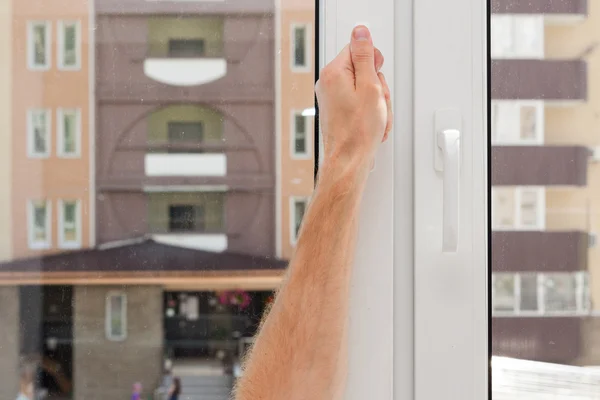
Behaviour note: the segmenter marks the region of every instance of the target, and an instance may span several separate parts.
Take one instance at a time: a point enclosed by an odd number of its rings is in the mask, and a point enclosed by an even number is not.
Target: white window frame
[[[110,291],[106,294],[105,309],[105,335],[107,340],[112,341],[120,342],[126,340],[127,336],[128,327],[127,322],[127,296],[125,292],[119,291]],[[112,318],[111,299],[114,297],[122,297],[123,299],[122,319],[123,323],[123,331],[121,335],[113,335],[111,327],[111,316]]]
[[[289,209],[289,216],[290,214],[289,223],[290,227],[289,231],[290,235],[290,243],[294,246],[297,242],[298,238],[295,231],[296,219],[296,211],[295,206],[297,202],[305,202],[305,211],[308,206],[309,202],[309,197],[297,196],[290,196]]]
[[[515,293],[514,302],[514,311],[499,311],[492,309],[492,314],[494,318],[507,317],[561,317],[570,316],[577,317],[591,314],[591,304],[585,302],[587,293],[589,289],[585,284],[587,272],[582,271],[574,272],[550,272],[546,273],[531,271],[532,272],[498,273],[493,273],[492,278],[492,283],[496,282],[495,281],[497,275],[510,275],[514,276]],[[577,306],[575,311],[547,311],[545,306],[547,287],[545,283],[546,274],[574,275],[577,282],[576,293],[575,298]],[[537,295],[538,307],[537,311],[524,311],[520,310],[521,300],[521,276],[533,274],[537,276]],[[492,299],[495,299],[495,286],[492,284]]]
[[[514,224],[511,226],[492,226],[493,231],[544,231],[546,226],[546,188],[542,186],[517,186],[509,187],[502,186],[498,187],[492,187],[492,199],[496,198],[493,193],[496,190],[509,188],[513,191],[515,208],[514,213]],[[534,227],[523,225],[521,220],[522,210],[522,195],[524,191],[534,191],[537,195],[537,217],[538,225]],[[492,210],[496,207],[492,206]]]
[[[29,70],[36,71],[45,71],[49,70],[52,64],[51,44],[52,40],[52,31],[51,22],[46,20],[27,21],[27,31],[26,35],[27,41],[27,63]],[[46,41],[45,46],[46,60],[46,64],[42,65],[38,65],[34,64],[34,51],[35,53],[33,37],[34,39],[34,27],[42,24],[45,28]]]
[[[538,100],[492,100],[491,110],[492,126],[492,146],[513,145],[521,145],[538,146],[544,144],[545,136],[545,106],[544,101]],[[495,128],[495,112],[494,114],[495,105],[501,105],[504,104],[508,104],[518,106],[519,110],[523,107],[531,106],[536,108],[536,127],[535,138],[528,140],[519,138],[515,140],[498,140],[493,132]]]
[[[391,138],[378,149],[376,168],[370,174],[358,217],[359,231],[352,276],[348,328],[349,352],[349,375],[344,398],[348,400],[379,399],[403,399],[424,400],[439,399],[484,400],[488,398],[488,294],[487,242],[488,238],[487,125],[487,3],[479,0],[349,1],[326,0],[320,2],[320,65],[330,62],[348,42],[351,30],[358,23],[369,25],[375,43],[385,56],[384,72],[392,93],[395,121]],[[458,252],[442,252],[443,210],[443,176],[434,169],[437,131],[433,125],[437,110],[458,110],[461,133],[460,195]]]
[[[57,64],[59,70],[70,71],[76,71],[81,69],[81,60],[82,56],[81,41],[81,22],[78,20],[61,20],[58,22],[57,35],[57,57],[58,59]],[[75,47],[76,64],[72,66],[68,66],[64,64],[65,27],[75,25],[75,32],[76,36],[75,41]]]
[[[290,132],[290,150],[292,159],[301,160],[306,160],[312,158],[312,137],[314,136],[313,123],[313,119],[309,116],[303,115],[303,110],[295,109],[291,111]],[[296,116],[302,116],[305,120],[305,124],[306,130],[305,135],[306,151],[303,153],[296,152],[296,133],[297,135],[296,126]]]
[[[52,141],[52,113],[50,109],[44,108],[32,108],[27,110],[27,156],[30,158],[47,158],[51,155]],[[45,114],[46,122],[46,152],[40,153],[35,151],[35,140],[33,116],[37,112]]]
[[[39,241],[35,239],[35,216],[34,212],[36,203],[45,201],[41,199],[39,200],[29,200],[27,203],[27,224],[28,246],[30,250],[43,250],[51,248],[52,244],[52,212],[51,201],[47,199],[45,200],[46,206],[46,241]]]
[[[58,227],[59,247],[63,249],[77,249],[82,247],[82,229],[81,206],[81,202],[79,199],[69,200],[62,199],[58,201]],[[64,207],[66,203],[75,203],[75,221],[76,239],[73,241],[67,241],[65,238],[65,220]]]
[[[82,128],[81,119],[81,108],[57,108],[57,127],[56,125],[57,132],[57,155],[61,158],[79,158],[81,155],[81,132]],[[65,139],[64,124],[64,115],[68,112],[75,112],[75,153],[66,153],[63,148]]]
[[[307,73],[312,72],[312,59],[311,55],[312,41],[312,24],[296,22],[291,24],[290,37],[290,66],[292,71],[298,73]],[[295,65],[295,29],[300,27],[305,29],[305,36],[306,54],[305,61],[306,61],[304,65]]]

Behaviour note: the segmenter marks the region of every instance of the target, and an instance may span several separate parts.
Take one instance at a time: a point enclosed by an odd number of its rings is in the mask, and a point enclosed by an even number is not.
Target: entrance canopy
[[[288,262],[271,257],[258,256],[228,252],[213,252],[186,248],[158,242],[149,237],[135,239],[104,244],[92,249],[86,249],[0,263],[0,285],[31,284],[67,284],[104,285],[117,284],[160,285],[172,290],[241,288],[251,290],[268,290],[277,288]]]

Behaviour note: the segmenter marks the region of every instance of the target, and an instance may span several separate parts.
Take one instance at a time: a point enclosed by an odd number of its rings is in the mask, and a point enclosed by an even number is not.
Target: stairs
[[[188,362],[184,364],[175,365],[172,371],[173,375],[165,378],[163,385],[167,392],[171,385],[172,376],[180,377],[182,390],[179,400],[229,400],[231,396],[234,380],[232,376],[223,374],[222,367],[209,364],[199,360],[196,364]],[[162,399],[166,399],[166,392]]]

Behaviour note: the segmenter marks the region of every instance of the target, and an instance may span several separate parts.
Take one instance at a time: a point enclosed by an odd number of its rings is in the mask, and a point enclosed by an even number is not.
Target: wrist
[[[350,156],[346,155],[330,154],[324,158],[323,162],[320,166],[318,176],[318,185],[329,184],[341,184],[346,190],[357,189],[362,189],[365,184],[372,166],[372,160],[368,157],[361,155]]]

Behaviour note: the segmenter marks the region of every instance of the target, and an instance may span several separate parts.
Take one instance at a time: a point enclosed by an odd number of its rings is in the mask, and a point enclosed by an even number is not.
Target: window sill
[[[61,249],[74,250],[79,249],[82,247],[81,242],[62,242],[59,244],[59,248]]]
[[[47,250],[51,248],[52,247],[50,243],[46,242],[30,242],[28,245],[29,249],[32,250]]]

